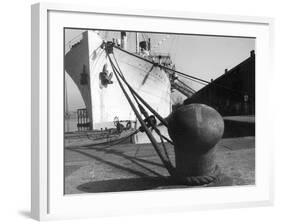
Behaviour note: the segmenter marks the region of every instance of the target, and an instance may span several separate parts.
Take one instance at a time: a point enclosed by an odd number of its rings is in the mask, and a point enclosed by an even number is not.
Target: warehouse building
[[[248,115],[255,115],[255,52],[251,50],[250,57],[245,60],[230,70],[225,69],[225,73],[215,80],[211,80],[211,83],[206,86],[195,93],[192,97],[185,100],[183,104],[198,103],[202,103],[210,106],[216,109],[221,115],[225,116]]]

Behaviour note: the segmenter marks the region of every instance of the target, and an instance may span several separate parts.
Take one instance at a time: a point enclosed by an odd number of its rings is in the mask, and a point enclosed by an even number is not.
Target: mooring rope
[[[129,138],[130,138],[139,132],[139,130],[135,130],[134,132],[126,136],[119,139],[117,139],[107,142],[93,144],[87,145],[88,147],[91,146],[95,146],[104,145],[106,143],[113,143],[111,144],[107,144],[103,147],[98,147],[98,149],[103,149],[111,147],[116,145],[122,143]]]
[[[121,77],[122,79],[122,80],[126,85],[129,89],[133,95],[134,95],[142,102],[144,106],[146,106],[147,109],[151,111],[150,112],[154,114],[161,122],[161,123],[167,127],[168,127],[168,122],[158,113],[139,95],[131,86],[126,80],[124,77],[123,72]],[[113,55],[114,59],[120,71],[121,72],[122,72],[119,66],[114,54]]]
[[[123,85],[119,77],[118,72],[110,56],[108,55],[111,65],[113,69],[113,72],[118,82],[120,87],[121,87],[122,91],[131,107],[144,130],[152,144],[154,148],[160,159],[166,168],[170,175],[173,175],[174,171],[173,170],[174,168],[171,163],[169,159],[168,159],[163,156],[156,140],[148,128],[138,111],[130,98]]]
[[[165,154],[165,155],[169,161],[171,161],[169,156],[168,153],[167,149],[163,140],[163,137],[159,130],[157,128],[153,130],[156,130],[156,133],[159,135],[163,149],[163,150]]]
[[[171,176],[177,183],[182,184],[195,186],[193,185],[204,185],[209,184],[213,182],[218,179],[218,175],[220,171],[217,165],[213,171],[212,175],[197,176],[190,176],[186,177],[181,175],[177,173],[171,162],[166,148],[163,140],[163,136],[159,130],[155,127],[151,127],[157,132],[155,133],[160,133],[160,137],[165,156],[162,154],[161,150],[158,146],[156,140],[148,128],[145,122],[142,118],[132,101],[125,89],[120,79],[126,84],[130,91],[133,96],[135,95],[137,96],[133,98],[137,101],[136,97],[141,101],[143,100],[133,89],[127,82],[121,70],[119,73],[112,60],[110,56],[107,51],[108,57],[114,74],[122,91],[131,107],[144,130],[152,144],[154,148],[160,159]],[[148,107],[152,108],[144,101],[148,106]],[[115,59],[118,65],[116,58]]]
[[[137,98],[136,100],[136,94],[137,94],[134,90],[129,84],[126,80],[120,68],[119,63],[118,63],[114,54],[114,53],[112,54],[117,67],[119,71],[117,71],[118,73],[121,77],[124,82],[129,89],[131,93],[135,99],[140,109],[140,111],[143,111],[144,109],[140,104],[138,100]],[[152,110],[151,111],[160,121],[164,121],[163,123],[167,128],[167,124],[166,120],[155,111],[143,100],[143,98],[138,95],[138,97],[141,101],[146,103]],[[165,136],[161,134],[161,133],[157,127],[154,127],[153,130],[155,130],[158,135],[163,138],[168,142],[173,145],[175,144],[169,139]],[[146,110],[145,113],[147,114]],[[165,121],[165,125],[164,123]]]
[[[146,110],[141,106],[133,91],[132,92],[133,88],[129,88],[130,87],[131,87],[126,80],[120,68],[119,63],[118,63],[114,54],[114,53],[111,54],[113,55],[117,68],[118,66],[119,71],[117,71],[118,75],[120,76],[129,89],[134,98],[138,105],[140,110],[145,117],[147,120],[148,118],[148,114]],[[171,163],[167,150],[165,144],[163,140],[164,139],[171,144],[174,145],[172,141],[165,136],[161,134],[160,130],[155,126],[151,128],[153,129],[151,130],[155,130],[156,134],[157,133],[160,138],[162,145],[163,150],[168,161]],[[113,69],[116,69],[115,65],[113,63]],[[141,99],[143,99],[140,96],[138,97]]]
[[[144,114],[146,118],[148,117],[148,113],[147,112],[140,104],[137,98],[136,97],[136,93],[132,87],[129,84],[126,80],[121,70],[114,54],[113,52],[113,57],[115,61],[117,67],[119,71],[117,71],[119,75],[120,75],[122,79],[129,89],[134,98],[137,103],[139,107],[140,111],[144,111],[142,113]],[[158,135],[163,138],[168,142],[173,145],[173,142],[165,136],[161,134],[160,130],[156,127],[153,127],[153,131],[154,129]],[[162,119],[165,123],[167,121],[159,115],[156,111],[152,110],[151,112],[157,117],[156,115],[157,115],[161,118],[160,122]],[[139,96],[139,100],[140,99],[145,102],[142,97]],[[150,107],[148,103],[147,105]],[[166,126],[167,128],[167,125]]]

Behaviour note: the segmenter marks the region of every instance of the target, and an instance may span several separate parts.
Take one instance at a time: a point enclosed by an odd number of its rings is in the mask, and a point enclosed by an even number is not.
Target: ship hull
[[[90,31],[83,32],[83,37],[79,43],[66,54],[65,61],[65,67],[66,71],[71,77],[78,87],[86,106],[90,118],[92,129],[107,128],[108,122],[112,122],[116,116],[120,120],[125,120],[136,121],[136,117],[121,89],[116,78],[113,73],[109,60],[104,49],[100,47],[103,41],[101,37],[96,32]],[[118,49],[114,48],[114,56],[126,80],[142,98],[158,112],[161,116],[165,117],[169,115],[171,111],[170,86],[169,78],[165,71],[156,66],[139,58],[134,57]],[[135,143],[145,143],[150,141],[141,132],[135,139]],[[109,83],[104,83],[102,76],[106,73],[110,78]],[[84,83],[81,83],[82,74],[87,73]],[[139,125],[137,121],[135,128],[138,128]]]

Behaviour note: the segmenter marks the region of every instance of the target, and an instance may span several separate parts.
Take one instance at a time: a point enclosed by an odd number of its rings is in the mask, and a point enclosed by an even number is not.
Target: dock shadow
[[[176,187],[175,183],[173,182],[171,178],[165,177],[143,177],[145,178],[141,178],[119,179],[109,180],[99,181],[95,181],[82,184],[77,187],[78,190],[83,192],[90,193],[112,192],[129,191],[149,190],[154,189],[160,189],[164,187],[166,188],[164,189],[172,188]]]
[[[169,189],[192,188],[218,187],[233,186],[233,179],[225,175],[221,175],[216,181],[207,185],[195,186],[182,185],[176,184],[172,178],[168,177],[149,177],[139,178],[119,179],[99,181],[95,181],[82,184],[77,187],[80,192],[91,193],[99,193],[114,192],[131,191],[154,190]]]

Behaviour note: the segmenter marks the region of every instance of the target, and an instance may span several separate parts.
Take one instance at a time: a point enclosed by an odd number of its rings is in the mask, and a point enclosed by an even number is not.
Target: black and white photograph
[[[252,37],[203,35],[184,33],[156,32],[117,30],[85,29],[77,27],[64,27],[64,86],[62,90],[64,95],[64,194],[97,193],[173,189],[186,188],[231,187],[245,185],[255,185],[255,58],[255,47],[256,39]]]

